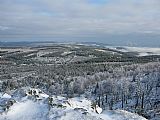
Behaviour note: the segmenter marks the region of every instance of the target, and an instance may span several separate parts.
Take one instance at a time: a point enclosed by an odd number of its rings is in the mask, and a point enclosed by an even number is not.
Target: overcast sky
[[[59,41],[57,40],[74,41],[92,41],[91,38],[95,41],[110,41],[107,39],[114,40],[118,40],[119,36],[121,40],[128,41],[139,40],[143,41],[147,39],[146,41],[154,41],[160,41],[160,0],[0,0],[0,41],[6,40],[10,41],[21,40],[52,40]]]

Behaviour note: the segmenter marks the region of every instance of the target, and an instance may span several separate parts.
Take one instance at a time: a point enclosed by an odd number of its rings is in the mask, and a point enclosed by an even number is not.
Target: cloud
[[[1,26],[0,27],[0,31],[4,31],[9,29],[9,27]]]
[[[76,36],[91,36],[110,35],[141,34],[160,34],[160,0],[34,0],[30,1],[26,0],[1,0],[0,9],[0,16],[0,35],[2,36],[0,39],[4,36],[18,35],[23,37],[25,35],[36,36],[40,35],[57,37]],[[13,29],[7,29],[11,27]]]

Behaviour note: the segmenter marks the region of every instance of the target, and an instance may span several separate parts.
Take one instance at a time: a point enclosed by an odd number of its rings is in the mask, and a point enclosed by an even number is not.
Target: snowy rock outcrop
[[[96,107],[95,111],[99,114],[101,114],[103,110],[102,111],[102,107],[101,109],[97,104]]]
[[[110,111],[103,111],[97,104],[95,107],[95,111],[92,107],[92,102],[86,98],[83,97],[67,98],[59,96],[50,96],[41,91],[37,89],[29,89],[29,93],[27,93],[25,97],[21,97],[21,94],[19,97],[20,97],[16,103],[12,104],[12,105],[8,111],[4,113],[3,111],[1,115],[0,116],[0,120],[121,120],[146,120],[146,119],[136,114],[135,114],[120,110]],[[34,97],[38,95],[39,97],[37,98],[44,98],[41,100],[30,99],[30,97]],[[0,101],[1,105],[4,102]],[[11,96],[14,97],[15,93],[16,92]],[[2,99],[5,99],[10,100],[10,97],[9,99],[5,98]],[[16,97],[18,97],[19,96],[17,94]],[[22,92],[18,92],[16,93],[20,93]]]

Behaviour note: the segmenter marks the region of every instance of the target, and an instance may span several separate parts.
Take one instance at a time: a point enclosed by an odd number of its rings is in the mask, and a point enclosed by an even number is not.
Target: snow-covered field
[[[116,50],[123,52],[134,52],[138,54],[138,56],[142,56],[155,55],[160,55],[160,48],[156,48],[144,47],[126,47],[128,46],[117,47],[105,46],[108,48]],[[119,48],[121,49],[116,49]]]
[[[67,98],[59,96],[52,96],[53,100],[53,106],[49,106],[48,102],[48,98],[44,98],[40,100],[31,99],[31,97],[33,98],[34,96],[28,96],[30,95],[23,97],[20,100],[13,104],[8,111],[4,112],[0,115],[0,120],[146,120],[146,119],[136,114],[131,113],[121,110],[117,110],[111,111],[107,110],[105,111],[101,111],[101,108],[98,107],[97,109],[99,112],[99,114],[92,109],[91,106],[91,101],[83,97],[79,97],[67,99]]]
[[[121,51],[123,51],[126,52],[124,51],[129,52],[138,52],[139,56],[143,56],[154,55],[160,55],[160,48],[155,48],[141,47],[125,47],[125,49]]]
[[[0,48],[0,51],[8,51],[8,53],[11,52],[21,51],[22,52],[30,52],[35,51],[35,50],[28,48]]]

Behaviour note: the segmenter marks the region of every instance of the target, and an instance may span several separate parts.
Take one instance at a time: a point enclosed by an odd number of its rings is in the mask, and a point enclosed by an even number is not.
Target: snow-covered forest
[[[25,47],[7,47],[0,48],[0,119],[5,120],[30,120],[34,119],[41,120],[82,120],[80,119],[89,120],[119,120],[120,118],[126,120],[141,120],[145,119],[158,120],[160,117],[160,65],[159,61],[160,57],[159,55],[153,55],[149,54],[142,56],[142,54],[129,51],[123,52],[120,48],[115,49],[102,46],[75,44],[51,44],[53,45],[39,46],[40,45]]]

